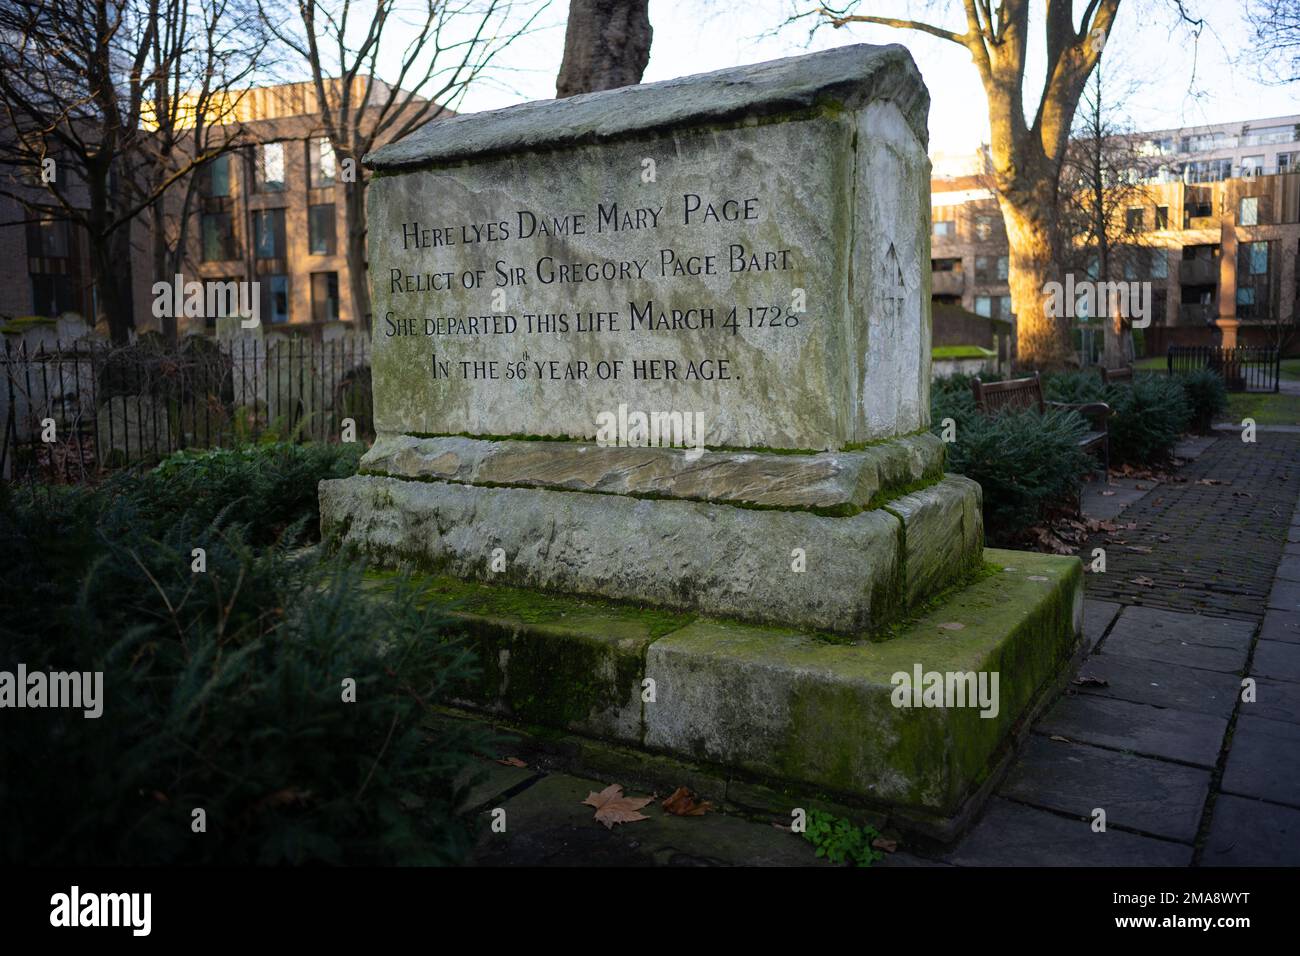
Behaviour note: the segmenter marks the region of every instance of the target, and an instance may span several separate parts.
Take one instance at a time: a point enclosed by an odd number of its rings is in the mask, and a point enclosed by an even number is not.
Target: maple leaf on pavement
[[[698,796],[684,786],[679,786],[671,795],[662,802],[661,806],[668,813],[679,816],[703,816],[712,806],[711,802],[699,800]]]
[[[652,801],[653,797],[637,798],[624,796],[622,785],[614,784],[607,787],[599,793],[592,792],[582,803],[596,808],[594,819],[604,824],[607,829],[611,829],[616,824],[633,822],[650,819],[638,811]]]

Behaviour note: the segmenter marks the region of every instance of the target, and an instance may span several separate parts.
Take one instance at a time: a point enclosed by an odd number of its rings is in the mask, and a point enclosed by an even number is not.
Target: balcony
[[[1216,285],[1220,277],[1220,263],[1218,259],[1210,259],[1197,258],[1181,260],[1179,268],[1179,280],[1182,285]]]
[[[964,272],[955,270],[939,271],[932,272],[932,295],[961,295],[964,289]]]

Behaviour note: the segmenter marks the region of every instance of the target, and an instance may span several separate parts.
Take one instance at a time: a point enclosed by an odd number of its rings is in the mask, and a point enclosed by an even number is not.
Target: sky
[[[810,38],[807,24],[779,28],[792,10],[808,10],[816,4],[788,0],[650,0],[649,13],[654,36],[644,83],[856,43],[902,43],[912,54],[931,92],[930,152],[970,153],[988,139],[987,109],[979,78],[967,52],[952,42],[911,31],[864,25],[820,29]],[[1300,113],[1300,83],[1282,87],[1264,85],[1256,78],[1258,66],[1246,56],[1248,32],[1238,0],[1189,0],[1207,21],[1199,39],[1178,23],[1171,0],[1125,0],[1103,58],[1106,71],[1136,88],[1120,109],[1136,130],[1236,121]],[[497,74],[479,81],[467,93],[461,111],[479,111],[554,96],[555,79],[562,58],[567,1],[554,0],[539,20],[537,29],[503,54]],[[959,1],[915,2],[880,0],[863,4],[863,10],[927,20],[940,25],[960,28],[964,23]],[[1042,51],[1031,48],[1030,76],[1041,76]],[[1037,88],[1026,91],[1036,104],[1042,81]],[[1030,34],[1041,37],[1041,23]]]

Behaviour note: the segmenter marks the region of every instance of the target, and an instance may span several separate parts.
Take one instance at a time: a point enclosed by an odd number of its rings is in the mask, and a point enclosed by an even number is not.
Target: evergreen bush
[[[260,449],[250,455],[191,455],[143,477],[124,476],[100,488],[0,488],[0,670],[103,672],[102,717],[87,720],[80,709],[7,709],[0,748],[0,813],[8,822],[0,859],[10,864],[332,864],[455,863],[466,855],[473,833],[454,811],[461,796],[453,782],[475,754],[495,746],[482,732],[445,722],[435,731],[426,726],[430,706],[475,675],[474,659],[437,610],[423,604],[411,583],[400,578],[380,592],[363,586],[361,565],[302,542],[313,517],[316,481],[348,466],[336,445],[326,449]],[[194,573],[192,548],[205,549],[206,571]],[[206,815],[206,833],[192,831],[196,808]],[[344,679],[355,681],[355,702],[344,702]],[[288,463],[286,475],[268,474],[268,464]]]

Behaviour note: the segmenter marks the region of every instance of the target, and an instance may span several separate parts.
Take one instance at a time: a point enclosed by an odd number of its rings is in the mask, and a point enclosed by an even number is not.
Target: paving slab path
[[[1125,496],[1125,508],[1110,518],[1118,530],[1099,534],[1088,546],[1107,550],[1107,572],[1086,577],[1085,638],[1090,651],[1070,688],[1044,712],[979,820],[957,844],[941,849],[904,847],[884,860],[883,866],[1175,866],[1300,865],[1300,434],[1261,431],[1255,445],[1244,445],[1233,432],[1184,444],[1186,463],[1175,478]],[[506,809],[506,832],[484,832],[472,858],[477,865],[819,865],[807,844],[767,819],[724,805],[704,817],[672,818],[653,804],[644,811],[652,819],[605,830],[581,800],[607,783],[537,766],[518,768],[487,763],[485,779],[466,802],[487,820],[494,809]]]
[[[1151,488],[1109,519],[1117,530],[1096,535],[1083,553],[1106,549],[1106,572],[1085,578],[1085,639],[1093,645],[1070,689],[1042,716],[987,812],[961,842],[938,858],[959,865],[1300,865],[1300,435],[1269,431],[1249,445],[1232,433],[1198,445],[1192,460],[1170,481]]]

